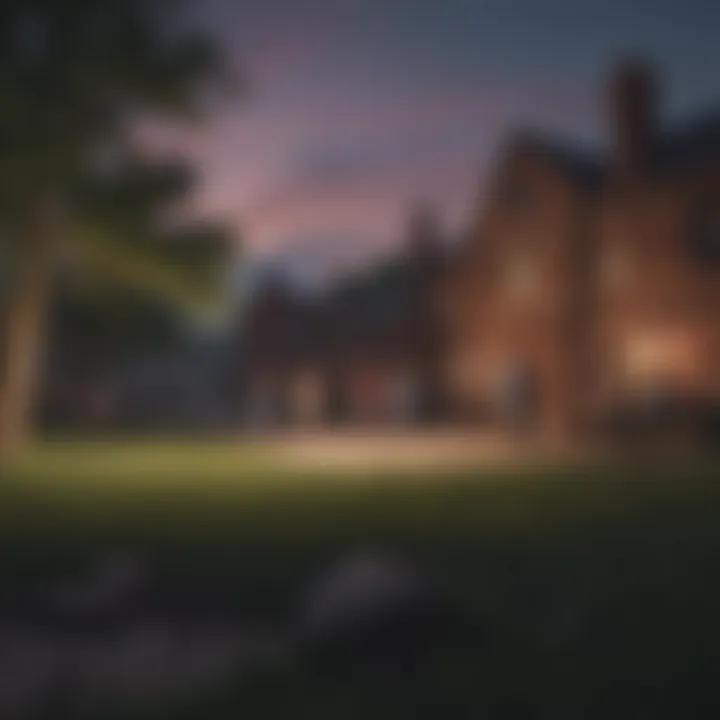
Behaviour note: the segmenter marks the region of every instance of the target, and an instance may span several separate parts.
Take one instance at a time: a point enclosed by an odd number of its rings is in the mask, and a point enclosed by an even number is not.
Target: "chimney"
[[[614,169],[618,176],[624,179],[634,178],[648,171],[652,160],[657,129],[659,107],[659,90],[656,77],[651,67],[646,62],[636,59],[627,59],[619,64],[612,74],[610,82],[610,117],[612,148],[612,158]]]

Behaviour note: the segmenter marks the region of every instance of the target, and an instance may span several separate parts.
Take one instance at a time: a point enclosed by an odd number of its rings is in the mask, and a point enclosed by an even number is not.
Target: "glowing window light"
[[[612,247],[607,250],[603,261],[601,270],[602,276],[602,283],[609,291],[619,291],[629,286],[632,276],[632,265],[627,251],[618,247]]]
[[[637,334],[630,338],[626,345],[626,370],[629,377],[639,379],[660,377],[682,379],[691,378],[697,374],[700,368],[699,348],[695,337],[688,331],[658,331]]]

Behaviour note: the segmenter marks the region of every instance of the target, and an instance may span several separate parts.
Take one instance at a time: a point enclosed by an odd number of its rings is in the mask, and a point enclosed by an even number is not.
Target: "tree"
[[[189,302],[205,301],[218,285],[218,271],[227,250],[227,237],[218,227],[174,223],[168,207],[191,192],[195,179],[185,164],[175,161],[153,164],[133,144],[134,130],[146,117],[176,122],[202,119],[217,91],[225,88],[228,75],[216,46],[204,34],[192,31],[181,21],[184,2],[171,0],[4,0],[0,8],[0,253],[4,324],[3,356],[0,361],[0,448],[18,448],[27,437],[53,282],[59,271],[93,284],[114,280]]]
[[[189,335],[182,314],[175,306],[163,303],[150,296],[120,287],[100,291],[94,288],[87,292],[72,285],[56,290],[50,315],[49,358],[55,353],[78,361],[83,366],[94,364],[101,367],[115,367],[135,358],[175,350]]]

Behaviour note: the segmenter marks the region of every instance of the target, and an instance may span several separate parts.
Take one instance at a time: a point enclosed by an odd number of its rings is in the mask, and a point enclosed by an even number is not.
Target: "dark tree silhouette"
[[[59,271],[90,283],[115,281],[194,303],[210,299],[220,286],[218,272],[228,251],[227,235],[219,226],[189,226],[171,221],[174,208],[194,189],[194,174],[180,161],[152,164],[133,144],[134,130],[145,118],[178,122],[201,120],[210,111],[209,101],[226,88],[228,78],[219,49],[205,35],[189,30],[181,20],[184,3],[174,0],[7,0],[0,5],[0,256],[3,288],[0,396],[0,444],[5,450],[20,446],[27,437],[53,283]]]

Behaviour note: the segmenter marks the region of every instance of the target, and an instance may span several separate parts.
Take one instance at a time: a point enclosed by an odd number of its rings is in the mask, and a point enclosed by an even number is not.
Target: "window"
[[[508,259],[506,282],[508,292],[512,301],[523,305],[536,300],[539,285],[539,277],[536,259],[528,252],[518,252]]]
[[[699,342],[693,333],[687,330],[661,330],[636,332],[625,341],[625,366],[627,378],[632,382],[643,384],[651,380],[672,378],[676,380],[691,380],[701,372],[702,364],[702,356]]]
[[[628,287],[631,279],[632,270],[629,252],[627,249],[616,245],[607,248],[603,256],[601,270],[603,287],[612,292],[620,291]]]
[[[496,408],[506,420],[521,424],[529,420],[535,408],[536,391],[534,374],[530,365],[519,360],[509,360],[496,367],[491,388]]]

